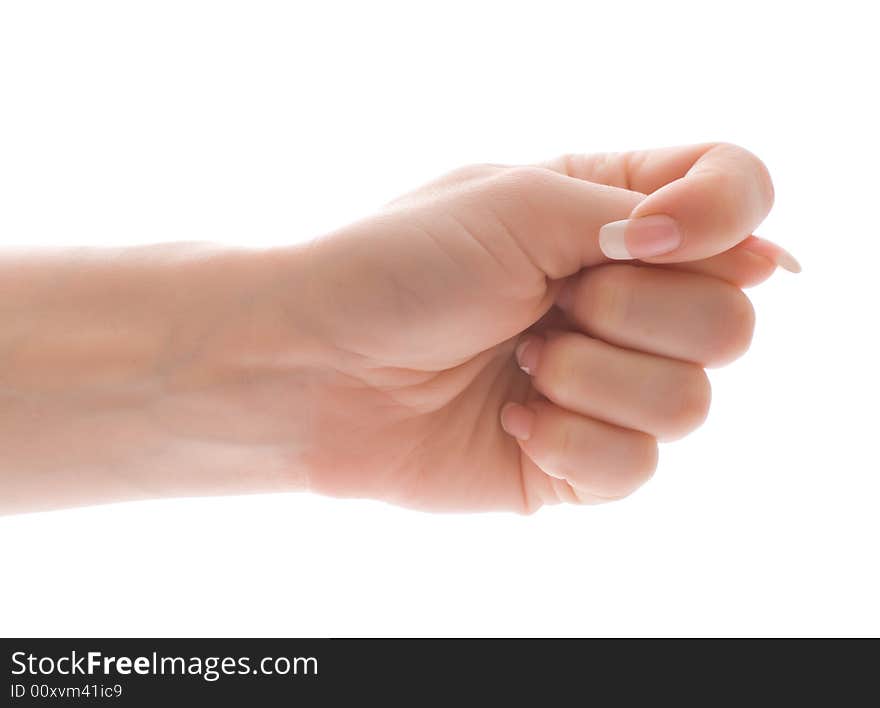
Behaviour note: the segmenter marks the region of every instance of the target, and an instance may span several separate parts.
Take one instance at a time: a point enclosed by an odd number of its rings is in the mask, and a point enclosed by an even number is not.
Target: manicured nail
[[[599,242],[601,250],[608,258],[616,260],[625,260],[652,257],[672,252],[681,244],[682,239],[680,230],[676,221],[667,215],[653,215],[613,222],[603,225],[599,233]]]
[[[531,435],[534,424],[535,416],[534,412],[522,405],[515,403],[508,403],[503,408],[501,412],[501,424],[504,430],[510,435],[520,440],[528,440]]]
[[[530,375],[534,375],[538,366],[541,350],[543,346],[543,340],[539,337],[531,336],[523,339],[518,345],[515,352],[516,359],[521,369],[526,373]]]
[[[792,273],[800,273],[802,269],[801,266],[791,253],[771,241],[755,236],[750,236],[742,242],[741,247],[756,254],[766,258],[778,266]]]

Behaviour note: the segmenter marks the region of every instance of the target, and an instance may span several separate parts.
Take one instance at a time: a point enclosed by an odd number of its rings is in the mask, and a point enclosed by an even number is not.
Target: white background
[[[0,7],[0,243],[112,244],[194,239],[269,244],[308,238],[363,215],[424,180],[463,163],[532,161],[567,151],[617,150],[714,140],[739,142],[764,158],[777,183],[777,207],[758,232],[788,247],[805,265],[800,277],[782,272],[751,293],[759,320],[749,356],[713,374],[714,408],[707,425],[691,437],[665,448],[654,481],[626,502],[597,508],[550,507],[534,515],[425,515],[374,503],[292,495],[151,502],[0,518],[0,634],[22,635],[880,635],[877,289],[878,247],[878,47],[869,3],[551,3],[379,3],[153,2],[4,2]]]

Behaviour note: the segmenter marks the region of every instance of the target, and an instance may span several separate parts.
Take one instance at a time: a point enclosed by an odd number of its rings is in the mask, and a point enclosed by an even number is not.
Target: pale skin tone
[[[0,337],[0,511],[13,512],[162,496],[294,491],[379,499],[424,510],[529,512],[559,502],[591,504],[625,497],[649,479],[657,463],[657,441],[679,439],[697,427],[707,415],[710,393],[704,367],[727,363],[747,350],[755,315],[741,288],[756,284],[791,259],[782,249],[750,235],[772,206],[772,188],[764,164],[742,148],[723,144],[555,159],[536,166],[474,166],[458,170],[393,202],[377,215],[295,248],[250,250],[199,244],[169,244],[136,248],[6,252],[0,256],[0,299],[4,304]],[[636,261],[609,261],[600,248],[599,229],[610,222],[655,215],[669,217],[682,237],[670,252]]]

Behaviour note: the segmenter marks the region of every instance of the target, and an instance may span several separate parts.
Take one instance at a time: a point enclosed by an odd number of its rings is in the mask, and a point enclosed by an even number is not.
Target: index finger
[[[727,143],[709,143],[698,145],[632,152],[594,155],[566,155],[544,165],[573,177],[638,191],[648,195],[633,210],[628,219],[605,224],[600,232],[600,246],[607,257],[614,259],[640,259],[658,263],[681,262],[706,258],[723,252],[747,238],[768,213],[773,204],[774,192],[768,170],[760,159],[746,149]]]

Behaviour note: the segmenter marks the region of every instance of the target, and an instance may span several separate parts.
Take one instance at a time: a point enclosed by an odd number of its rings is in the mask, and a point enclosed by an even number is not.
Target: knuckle
[[[684,364],[680,375],[674,379],[672,387],[667,399],[668,403],[664,418],[665,422],[664,439],[668,440],[683,436],[699,427],[707,418],[711,402],[711,384],[704,370],[700,366]]]
[[[758,197],[768,211],[773,205],[775,198],[775,191],[769,170],[764,162],[756,155],[742,146],[727,142],[717,143],[715,149],[723,152],[738,164],[744,167],[750,177],[754,176]]]
[[[569,177],[578,178],[582,178],[585,172],[584,167],[585,157],[583,154],[565,153],[555,158],[554,163],[560,165],[562,172]]]
[[[638,436],[638,441],[634,446],[634,466],[633,470],[636,476],[637,484],[631,491],[648,481],[655,473],[658,465],[659,457],[659,449],[657,441],[654,437],[646,434],[642,434]]]
[[[594,154],[590,155],[583,153],[563,153],[550,162],[561,173],[571,178],[596,181],[608,184],[614,183],[606,179],[599,168],[609,161],[602,156]]]
[[[721,307],[721,315],[718,319],[718,326],[709,347],[708,357],[708,364],[714,366],[723,365],[740,357],[747,351],[752,341],[755,324],[755,311],[749,298],[740,290],[731,285],[727,290],[727,294]]]
[[[704,167],[700,175],[704,181],[702,188],[708,194],[713,196],[720,204],[728,209],[735,206],[731,201],[742,190],[742,178],[737,168],[722,163]]]
[[[750,153],[755,163],[755,173],[758,183],[759,193],[765,205],[767,212],[771,209],[775,201],[775,190],[769,170],[764,162],[756,156]]]
[[[711,143],[712,147],[711,150],[713,154],[721,156],[726,160],[740,160],[744,157],[750,160],[757,159],[748,149],[736,143],[728,141],[719,141]]]
[[[473,163],[456,168],[448,173],[447,177],[454,180],[465,181],[484,177],[492,174],[502,168],[490,163]]]
[[[543,168],[535,166],[515,166],[500,171],[490,180],[489,187],[503,194],[512,197],[523,197],[533,193],[547,184],[553,173]]]
[[[655,473],[659,458],[659,450],[657,441],[653,436],[646,434],[639,434],[636,442],[634,446],[635,452],[635,462],[634,469],[643,482],[650,478]]]
[[[652,478],[656,471],[659,459],[659,448],[656,438],[648,434],[633,432],[629,448],[629,457],[627,461],[625,474],[620,474],[608,482],[606,487],[602,492],[602,496],[619,499],[630,495]]]

